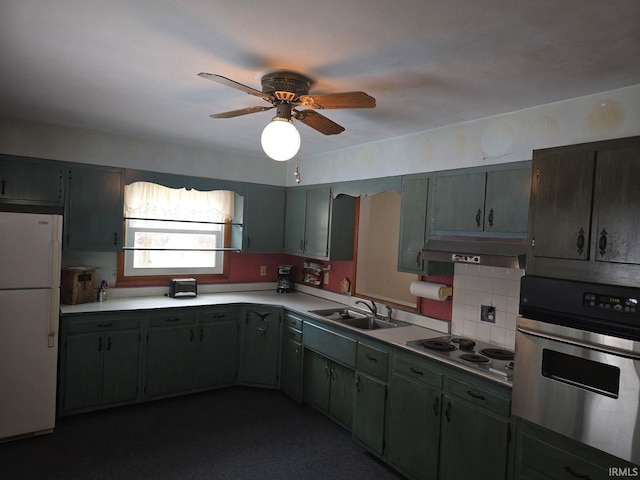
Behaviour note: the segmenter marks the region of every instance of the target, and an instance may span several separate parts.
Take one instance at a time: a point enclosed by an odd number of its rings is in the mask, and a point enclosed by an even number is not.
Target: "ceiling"
[[[347,129],[340,135],[325,136],[299,123],[302,140],[301,156],[317,154],[594,93],[640,84],[640,2],[636,0],[538,0],[534,1],[506,0],[272,0],[265,2],[254,0],[2,0],[0,7],[0,116],[23,118],[184,144],[264,156],[258,138],[274,111],[226,119],[211,119],[208,115],[251,106],[268,105],[264,100],[196,76],[200,72],[216,73],[259,90],[262,74],[283,68],[304,73],[315,80],[311,94],[362,90],[377,99],[376,109],[326,110],[321,113]]]

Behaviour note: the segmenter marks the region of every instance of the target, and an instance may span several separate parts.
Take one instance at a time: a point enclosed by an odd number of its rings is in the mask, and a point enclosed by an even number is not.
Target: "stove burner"
[[[496,348],[485,348],[487,349],[482,349],[480,353],[490,358],[501,360],[514,360],[514,353],[508,350]]]
[[[489,359],[481,355],[475,354],[461,354],[459,358],[468,362],[475,363],[485,363],[489,362]]]
[[[425,340],[421,342],[422,346],[428,349],[442,351],[451,351],[455,350],[455,346],[449,342],[435,339],[437,340]]]

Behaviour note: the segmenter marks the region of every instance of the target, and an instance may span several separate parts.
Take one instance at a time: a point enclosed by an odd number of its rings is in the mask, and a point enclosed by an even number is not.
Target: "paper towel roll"
[[[420,281],[415,281],[410,284],[410,293],[415,296],[434,300],[443,301],[452,294],[452,288],[442,284]]]

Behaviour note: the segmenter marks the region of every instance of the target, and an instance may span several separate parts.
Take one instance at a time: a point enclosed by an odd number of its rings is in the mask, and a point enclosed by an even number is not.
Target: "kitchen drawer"
[[[286,315],[285,325],[291,328],[301,331],[303,327],[303,320],[290,314]]]
[[[442,389],[443,377],[443,373],[436,370],[428,365],[427,361],[422,361],[419,359],[410,359],[396,355],[394,368],[395,372],[403,375],[419,383],[439,389]]]
[[[446,390],[449,395],[462,399],[465,401],[507,417],[510,415],[510,399],[497,395],[479,387],[451,378],[446,378]]]
[[[342,363],[350,367],[354,368],[356,364],[356,342],[355,340],[309,323],[305,322],[304,331],[304,345],[327,357]]]
[[[388,374],[388,352],[381,350],[370,345],[358,342],[357,357],[357,369],[374,377],[386,382]]]
[[[302,341],[302,334],[300,331],[290,327],[287,327],[284,333],[285,337],[297,342],[301,343]]]
[[[67,319],[63,319],[66,323],[66,330],[67,334],[72,334],[105,331],[120,330],[140,329],[140,317],[132,315],[127,315],[123,316],[117,315],[93,315],[91,316],[84,316],[80,318]]]
[[[210,323],[218,321],[228,321],[239,320],[240,316],[240,307],[231,307],[227,308],[223,307],[218,307],[214,308],[204,309],[199,311],[197,316],[199,324],[206,323]]]
[[[150,314],[148,317],[148,325],[150,328],[180,325],[186,325],[195,323],[196,316],[195,312],[188,312],[176,310],[174,311],[165,312],[157,314]]]

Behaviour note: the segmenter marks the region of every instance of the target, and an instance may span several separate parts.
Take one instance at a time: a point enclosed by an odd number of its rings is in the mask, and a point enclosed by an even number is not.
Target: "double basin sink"
[[[400,321],[391,319],[391,320],[375,316],[373,314],[364,312],[350,308],[331,308],[333,309],[313,310],[309,312],[318,315],[345,325],[364,330],[370,330],[392,328],[410,325],[406,322]]]

